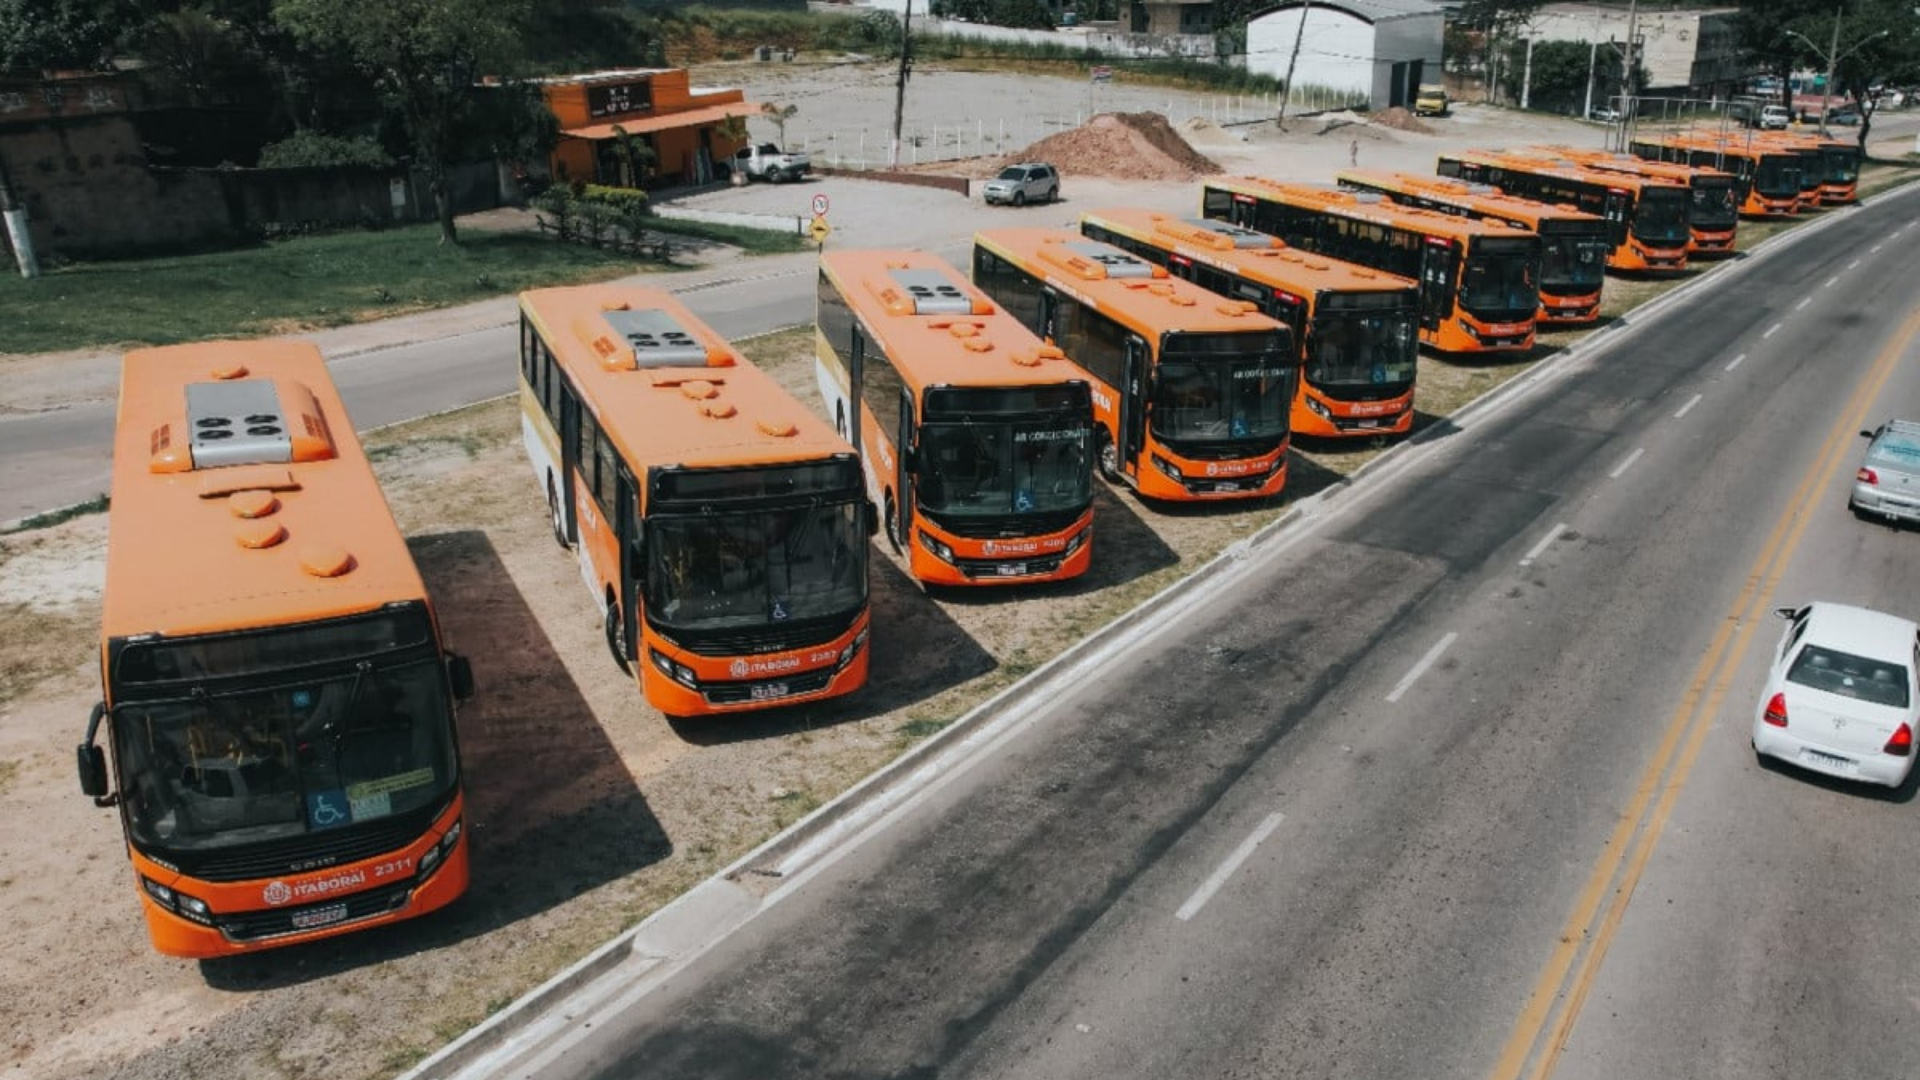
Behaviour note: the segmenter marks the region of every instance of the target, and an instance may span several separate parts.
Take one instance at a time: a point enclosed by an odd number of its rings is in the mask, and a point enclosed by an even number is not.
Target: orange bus
[[[1785,146],[1813,153],[1810,157],[1803,157],[1803,169],[1810,172],[1817,170],[1819,185],[1819,202],[1828,205],[1843,205],[1857,202],[1857,182],[1862,153],[1859,145],[1809,131],[1770,131],[1755,133],[1755,140],[1765,145]]]
[[[446,651],[426,589],[315,345],[297,342],[230,341],[140,350],[125,355],[115,441],[100,659],[103,690],[77,752],[81,787],[99,806],[117,806],[151,943],[163,955],[206,959],[309,941],[418,916],[450,904],[470,880],[453,704],[473,691],[469,663]],[[98,740],[104,723],[113,769]]]
[[[1501,151],[1459,151],[1438,156],[1438,175],[1491,184],[1503,191],[1527,198],[1570,205],[1607,219],[1612,247],[1607,268],[1630,272],[1677,272],[1685,270],[1690,232],[1688,213],[1690,195],[1686,186],[1673,181],[1591,169],[1554,160]]]
[[[580,572],[600,608],[607,645],[619,669],[637,679],[647,702],[671,717],[714,715],[831,698],[864,685],[869,657],[868,539],[874,526],[853,448],[669,294],[657,289],[610,284],[530,290],[520,295],[520,396],[523,439],[560,545],[576,550]]]
[[[1449,354],[1529,351],[1533,345],[1540,302],[1538,284],[1542,258],[1540,237],[1518,227],[1394,204],[1375,194],[1344,191],[1331,187],[1244,177],[1203,181],[1203,216],[1267,232],[1296,247],[1413,279],[1421,286],[1420,339],[1430,347]]]
[[[1349,190],[1375,192],[1397,203],[1483,220],[1499,221],[1538,234],[1542,245],[1538,323],[1547,326],[1587,326],[1598,320],[1607,257],[1611,244],[1606,220],[1583,211],[1506,194],[1486,185],[1432,176],[1376,170],[1347,170],[1336,175],[1336,183]]]
[[[1666,135],[1650,134],[1633,139],[1628,150],[1639,158],[1718,168],[1733,175],[1736,204],[1741,215],[1757,219],[1780,218],[1795,215],[1800,202],[1802,168],[1799,155],[1739,136],[1719,136],[1675,133]]]
[[[1735,250],[1738,215],[1735,181],[1731,173],[1714,167],[1648,160],[1628,154],[1566,146],[1519,147],[1515,152],[1557,157],[1585,168],[1659,178],[1686,185],[1689,191],[1688,220],[1689,233],[1688,256],[1730,256]]]
[[[1275,237],[1219,221],[1177,218],[1145,209],[1115,208],[1082,213],[1081,233],[1146,259],[1221,296],[1253,302],[1268,315],[1288,326],[1299,345],[1301,373],[1291,411],[1291,428],[1295,434],[1330,437],[1402,434],[1411,429],[1418,346],[1418,288],[1412,280],[1291,249]]]
[[[990,301],[953,267],[928,253],[885,250],[840,250],[822,254],[817,281],[815,371],[823,401],[837,429],[851,437],[864,466],[870,497],[881,504],[886,535],[916,580],[933,585],[987,585],[1064,580],[1086,572],[1092,550],[1092,397],[1087,374]]]
[[[1108,481],[1132,487],[1142,497],[1173,502],[1274,496],[1284,487],[1297,355],[1290,330],[1246,301],[1223,299],[1140,258],[1067,229],[1011,228],[977,232],[973,250],[973,280],[983,291],[1090,373],[1096,420],[1095,464]]]

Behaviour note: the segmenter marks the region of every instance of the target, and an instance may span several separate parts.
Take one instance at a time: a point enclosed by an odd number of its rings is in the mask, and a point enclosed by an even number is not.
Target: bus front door
[[[629,662],[638,658],[641,586],[646,570],[637,484],[624,461],[617,468],[616,498],[619,509],[615,525],[619,539],[620,618],[626,655],[622,659]]]
[[[1120,408],[1121,448],[1120,465],[1122,472],[1138,474],[1138,458],[1143,451],[1150,396],[1149,362],[1147,343],[1137,336],[1129,336],[1126,352],[1125,392],[1121,395]]]
[[[900,389],[899,414],[896,426],[894,464],[895,468],[894,489],[899,495],[895,509],[894,535],[899,538],[899,548],[909,551],[911,543],[911,524],[916,494],[910,479],[910,461],[918,455],[914,440],[915,432],[914,398],[911,392],[903,385]]]
[[[1455,268],[1454,245],[1452,241],[1435,242],[1430,238],[1423,248],[1419,280],[1420,284],[1420,324],[1423,330],[1438,332],[1452,306]]]

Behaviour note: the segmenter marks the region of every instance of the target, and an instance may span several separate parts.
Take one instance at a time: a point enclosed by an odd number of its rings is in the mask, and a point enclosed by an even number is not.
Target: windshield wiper
[[[373,669],[372,661],[362,659],[355,664],[355,673],[345,702],[338,713],[329,723],[326,729],[336,755],[350,731],[349,723],[360,697],[366,677]]]

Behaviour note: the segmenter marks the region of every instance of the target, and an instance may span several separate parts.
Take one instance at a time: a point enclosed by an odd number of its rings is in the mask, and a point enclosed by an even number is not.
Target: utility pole
[[[17,198],[3,160],[0,160],[0,217],[4,217],[4,226],[22,276],[30,279],[39,276],[39,268],[28,225],[27,211]]]
[[[1819,130],[1822,137],[1827,136],[1827,123],[1832,93],[1833,82],[1836,72],[1840,33],[1842,9],[1836,7],[1833,32],[1827,55],[1828,64],[1823,85],[1823,94],[1821,111],[1819,121]]]
[[[898,168],[904,106],[904,94],[910,70],[911,34],[910,30],[911,0],[907,0],[903,12],[901,52],[896,91],[896,104],[891,142],[889,148],[888,169]]]
[[[1283,88],[1281,99],[1275,124],[1284,131],[1284,121],[1294,82],[1295,70],[1304,35],[1304,31],[1310,6],[1310,0],[1302,0],[1301,14]]]

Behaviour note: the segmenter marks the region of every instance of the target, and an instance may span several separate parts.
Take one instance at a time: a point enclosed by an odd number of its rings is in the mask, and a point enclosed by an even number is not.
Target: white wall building
[[[1410,107],[1420,84],[1441,82],[1444,23],[1442,7],[1431,0],[1307,0],[1303,3],[1286,3],[1249,21],[1247,29],[1247,69],[1285,80],[1291,64],[1295,89],[1326,88],[1364,99],[1371,108]]]

